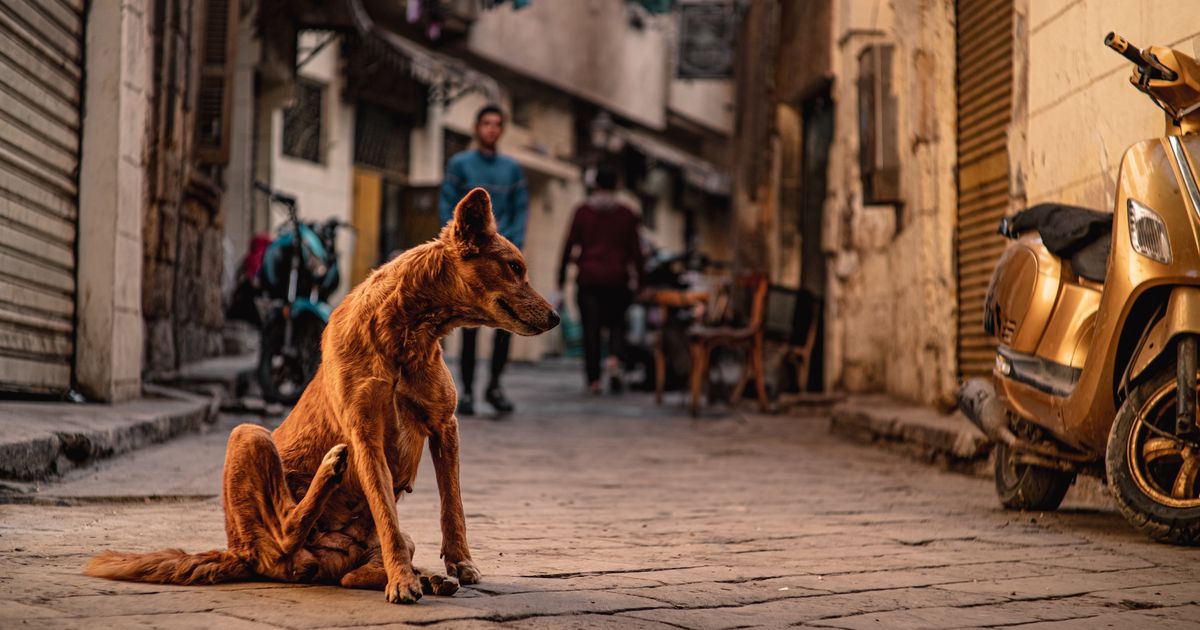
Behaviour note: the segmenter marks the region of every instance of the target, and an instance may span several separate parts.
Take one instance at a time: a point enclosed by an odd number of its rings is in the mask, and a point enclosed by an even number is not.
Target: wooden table
[[[645,303],[658,308],[661,320],[654,349],[655,371],[655,396],[656,404],[661,405],[664,387],[666,361],[664,345],[664,329],[669,319],[669,312],[671,308],[691,308],[705,304],[710,300],[710,293],[706,291],[696,291],[684,289],[654,289],[641,299]]]

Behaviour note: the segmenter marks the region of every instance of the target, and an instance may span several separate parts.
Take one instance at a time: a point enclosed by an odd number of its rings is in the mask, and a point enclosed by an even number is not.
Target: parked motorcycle
[[[1106,477],[1121,512],[1133,526],[1157,540],[1181,544],[1200,544],[1200,428],[1197,421],[1197,340],[1200,336],[1200,176],[1200,66],[1193,58],[1170,48],[1155,46],[1140,50],[1111,32],[1104,42],[1135,65],[1130,82],[1166,112],[1166,136],[1131,145],[1122,160],[1113,214],[1050,204],[1032,207],[1002,222],[1000,232],[1014,239],[998,261],[985,301],[984,326],[999,342],[992,379],[971,379],[959,389],[960,408],[995,444],[995,483],[1002,505],[1015,509],[1055,510],[1078,472]]]
[[[299,220],[296,198],[273,190],[264,184],[256,183],[256,188],[268,194],[271,202],[287,210],[287,220],[266,250],[258,274],[258,283],[272,300],[262,327],[258,378],[265,400],[293,405],[315,374],[320,362],[320,340],[332,310],[327,298],[338,288],[340,281],[336,243],[337,230],[347,225],[333,218],[323,223],[306,223]]]

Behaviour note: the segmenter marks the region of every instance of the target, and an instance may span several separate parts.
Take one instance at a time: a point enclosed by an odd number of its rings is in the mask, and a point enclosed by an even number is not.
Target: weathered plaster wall
[[[834,3],[835,135],[830,157],[829,192],[826,202],[825,247],[830,256],[826,338],[826,374],[830,385],[852,392],[885,391],[897,397],[934,404],[951,397],[955,382],[955,323],[952,242],[956,199],[953,169],[955,161],[955,50],[953,2],[946,0],[898,0],[893,3],[863,3],[847,1]],[[893,88],[896,94],[902,207],[864,205],[858,162],[859,140],[858,57],[865,45],[887,42],[895,46]]]
[[[735,242],[740,244],[735,250],[735,267],[741,270],[751,270],[769,273],[776,256],[776,207],[772,190],[778,183],[773,136],[776,95],[774,81],[775,61],[781,34],[778,20],[779,8],[776,0],[754,0],[749,4],[739,27],[737,57],[735,63],[735,96],[737,107],[735,114],[731,153],[733,187],[732,204],[734,214],[731,229]]]
[[[658,129],[664,127],[668,87],[667,37],[658,22],[667,18],[648,18],[640,29],[630,25],[630,11],[625,2],[610,0],[579,0],[571,2],[535,2],[518,11],[508,4],[482,14],[472,26],[468,45],[472,52],[501,65],[607,107],[612,111],[646,126]]]
[[[1114,30],[1138,46],[1165,45],[1193,56],[1193,39],[1200,34],[1200,17],[1192,0],[1163,0],[1131,2],[1127,0],[1028,0],[1027,18],[1029,37],[1027,158],[1022,170],[1029,203],[1056,200],[1110,210],[1120,159],[1127,147],[1135,142],[1163,134],[1164,121],[1160,110],[1127,82],[1132,65],[1102,44],[1104,36]]]

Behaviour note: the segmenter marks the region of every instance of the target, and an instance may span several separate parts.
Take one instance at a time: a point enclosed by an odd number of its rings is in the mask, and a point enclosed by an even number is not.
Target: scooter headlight
[[[1168,264],[1173,260],[1166,226],[1160,215],[1140,202],[1130,198],[1127,202],[1130,239],[1132,247],[1137,253],[1163,264]]]

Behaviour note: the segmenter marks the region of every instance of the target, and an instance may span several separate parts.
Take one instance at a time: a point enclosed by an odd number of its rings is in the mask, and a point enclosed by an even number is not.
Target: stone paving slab
[[[577,374],[558,368],[517,368],[508,383],[521,411],[505,420],[463,418],[463,481],[469,540],[485,581],[450,598],[426,597],[414,606],[389,606],[378,592],[258,582],[196,587],[110,582],[80,575],[85,560],[99,549],[150,550],[175,546],[196,552],[224,546],[219,474],[224,432],[245,418],[223,417],[213,434],[186,436],[39,488],[37,504],[0,505],[0,627],[429,628],[707,628],[995,626],[1051,623],[1074,627],[1193,627],[1200,619],[1200,551],[1156,544],[1138,535],[1106,504],[1075,497],[1058,513],[1016,513],[1000,510],[989,481],[941,471],[879,449],[865,447],[828,435],[826,417],[804,418],[733,413],[693,420],[679,407],[656,407],[642,394],[600,399],[580,394]],[[416,565],[438,568],[438,504],[431,464],[424,461],[412,493],[398,504],[400,522],[417,543]],[[166,500],[184,488],[192,498]]]
[[[832,407],[828,413],[831,433],[845,439],[884,448],[948,470],[989,479],[993,477],[991,446],[984,434],[958,410],[944,414],[932,408],[898,400],[879,393],[850,397]],[[1112,504],[1102,481],[1091,477],[1079,476],[1069,491],[1069,496],[1079,497],[1086,502]]]

